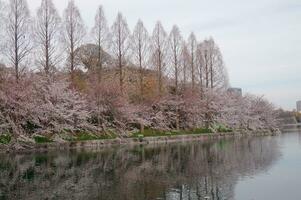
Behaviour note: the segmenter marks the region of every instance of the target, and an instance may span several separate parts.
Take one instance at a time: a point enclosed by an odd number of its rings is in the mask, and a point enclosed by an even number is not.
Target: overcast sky
[[[233,87],[242,87],[244,92],[249,92],[265,96],[276,105],[288,109],[294,109],[296,100],[301,100],[301,0],[251,0],[247,1],[239,0],[127,0],[75,0],[87,25],[91,27],[94,21],[94,15],[99,4],[103,5],[108,21],[111,25],[114,20],[118,11],[121,11],[127,19],[131,30],[139,18],[143,20],[147,28],[151,32],[157,20],[161,20],[167,31],[170,31],[173,24],[177,24],[181,29],[183,35],[187,38],[190,32],[194,31],[200,41],[210,36],[214,38],[222,50],[227,68],[229,72],[230,82]],[[54,0],[55,4],[61,13],[62,13],[69,0]],[[27,0],[31,10],[35,12],[40,3],[40,0]]]

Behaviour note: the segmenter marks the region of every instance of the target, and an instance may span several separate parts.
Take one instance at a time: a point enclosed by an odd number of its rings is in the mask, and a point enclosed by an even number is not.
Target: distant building
[[[230,88],[229,87],[228,92],[234,95],[241,96],[242,96],[242,89],[240,88]]]
[[[297,107],[297,111],[300,112],[301,112],[301,101],[297,101],[296,105]]]

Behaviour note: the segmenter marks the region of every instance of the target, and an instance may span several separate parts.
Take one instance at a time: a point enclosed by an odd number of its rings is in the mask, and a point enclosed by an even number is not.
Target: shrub
[[[8,134],[3,134],[1,135],[0,136],[0,144],[9,144],[11,141],[11,136]]]
[[[46,137],[37,135],[38,136],[35,136],[33,137],[35,142],[39,144],[48,143],[50,143],[54,141]]]

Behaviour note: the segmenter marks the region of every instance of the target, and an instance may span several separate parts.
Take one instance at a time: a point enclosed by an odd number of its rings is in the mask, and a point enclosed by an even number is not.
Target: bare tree
[[[136,25],[133,32],[131,39],[131,47],[133,54],[132,59],[135,65],[139,66],[139,82],[140,94],[141,98],[143,98],[144,92],[143,90],[144,72],[146,68],[148,60],[149,42],[149,37],[148,32],[144,26],[143,21],[139,20]]]
[[[197,41],[195,36],[194,33],[191,33],[188,40],[188,46],[190,57],[190,65],[191,79],[192,89],[195,89],[196,78],[195,74],[196,74],[195,64],[196,60],[195,53],[197,46]]]
[[[180,102],[179,101],[179,82],[181,70],[180,67],[180,59],[182,47],[182,42],[183,40],[179,29],[178,26],[174,25],[169,36],[169,43],[171,52],[170,53],[171,59],[171,63],[173,75],[174,81],[174,87],[176,98],[176,102]],[[175,105],[176,111],[176,115],[175,119],[176,129],[179,130],[180,125],[179,120],[180,122],[179,115],[179,107],[178,103]]]
[[[3,45],[4,43],[4,31],[3,33],[5,20],[5,16],[4,12],[5,14],[4,2],[3,2],[0,0],[0,59],[1,61],[3,51],[4,49]]]
[[[29,55],[32,48],[31,43],[30,36],[31,24],[30,15],[28,7],[26,0],[9,0],[8,13],[6,25],[7,36],[6,49],[6,54],[11,64],[15,71],[15,77],[17,81],[19,81],[21,72],[25,69],[26,59]]]
[[[74,0],[70,0],[67,7],[64,12],[63,22],[64,28],[64,41],[68,55],[69,67],[71,74],[72,79],[73,77],[73,73],[75,69],[76,65],[75,61],[76,53],[76,49],[80,47],[83,41],[83,39],[86,33],[85,28],[85,26],[80,14],[79,10],[76,6],[74,2]]]
[[[117,17],[114,23],[111,28],[112,39],[111,43],[111,47],[112,53],[116,56],[117,60],[117,66],[119,70],[119,84],[120,90],[123,94],[124,84],[124,68],[126,64],[126,58],[129,47],[130,30],[129,29],[126,20],[121,13],[118,13]]]
[[[204,72],[204,68],[203,70],[205,63],[204,65],[205,61],[204,59],[202,43],[201,43],[197,45],[196,54],[196,62],[197,68],[199,79],[200,90],[203,95],[203,82],[204,76],[203,78]]]
[[[152,46],[153,44],[152,51],[152,61],[156,69],[157,74],[158,88],[159,95],[161,96],[163,92],[163,81],[166,64],[166,60],[168,45],[168,40],[167,35],[160,21],[158,21],[155,26],[152,37]]]
[[[1,29],[4,22],[3,20],[4,18],[4,11],[5,13],[4,6],[4,2],[3,2],[0,0],[0,21],[1,19],[0,23],[1,21],[0,25]]]
[[[190,61],[189,56],[189,51],[187,45],[187,44],[184,40],[182,43],[182,48],[181,55],[180,59],[181,58],[182,72],[183,86],[185,90],[187,83],[188,70]]]
[[[169,36],[169,41],[171,52],[173,70],[175,83],[175,94],[178,95],[179,86],[180,70],[180,59],[182,47],[182,40],[183,40],[179,30],[178,26],[174,25]]]
[[[41,54],[38,58],[38,62],[43,68],[46,74],[52,73],[54,70],[59,58],[58,47],[59,43],[58,45],[60,30],[60,23],[61,21],[58,13],[52,1],[53,0],[42,0],[41,5],[38,9],[37,13],[35,27],[36,25],[35,32],[35,38],[39,49],[38,49]]]
[[[204,106],[205,110],[204,117],[206,124],[207,128],[214,120],[214,113],[216,113],[215,109],[212,107],[212,103],[216,101],[215,98],[218,99],[216,95],[222,91],[221,89],[225,90],[228,86],[227,72],[224,66],[222,59],[221,54],[218,48],[212,39],[204,41],[198,45],[196,54],[197,58],[198,70],[200,78],[200,82],[202,98],[204,101]],[[213,92],[214,89],[218,92]],[[216,102],[215,105],[219,105]]]
[[[107,45],[108,41],[109,30],[102,6],[99,6],[95,17],[95,23],[93,28],[92,29],[92,33],[95,43],[97,46],[97,63],[98,69],[97,67],[98,75],[98,81],[100,82],[102,78],[102,71],[103,65],[105,58],[104,60],[105,53],[104,55],[104,50]]]
[[[219,48],[216,44],[212,38],[208,39],[210,40],[206,40],[199,44],[197,52],[198,62],[202,67],[199,71],[203,75],[204,83],[204,87],[213,89],[217,88],[218,89],[227,88],[228,86],[228,75],[223,60],[222,55]]]

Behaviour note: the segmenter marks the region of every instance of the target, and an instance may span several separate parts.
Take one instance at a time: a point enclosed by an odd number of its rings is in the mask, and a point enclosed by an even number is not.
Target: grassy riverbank
[[[131,138],[151,137],[166,136],[174,136],[183,135],[202,134],[214,134],[212,133],[216,132],[211,129],[207,128],[196,128],[198,129],[190,130],[181,130],[163,131],[150,129],[146,129],[142,132],[139,132],[141,131],[132,134]],[[216,131],[217,133],[224,132],[230,132],[234,131],[231,129],[225,128],[221,128],[217,130]]]
[[[261,130],[253,131],[247,130],[233,131],[228,129],[223,132],[213,132],[208,129],[200,129],[181,131],[160,131],[156,130],[146,129],[143,133],[139,132],[132,133],[131,136],[125,137],[118,137],[112,134],[104,136],[104,135],[101,136],[91,135],[87,133],[80,133],[75,136],[70,140],[59,140],[59,141],[55,138],[50,138],[43,136],[36,136],[33,140],[29,141],[19,141],[13,144],[8,137],[0,137],[0,152],[17,152],[40,151],[44,151],[60,149],[81,148],[96,148],[109,146],[116,145],[120,145],[147,144],[151,144],[177,142],[181,142],[197,140],[205,141],[211,139],[217,139],[229,137],[252,136],[273,135],[277,134],[277,131],[265,130]]]
[[[147,128],[143,131],[137,131],[131,132],[128,136],[120,138],[115,132],[111,130],[101,134],[93,134],[86,132],[80,132],[72,134],[62,134],[60,137],[60,142],[78,142],[85,141],[106,140],[119,138],[122,139],[130,138],[134,139],[138,139],[150,137],[158,137],[171,136],[194,135],[208,134],[221,133],[229,133],[234,130],[223,127],[219,127],[215,130],[207,128],[199,128],[191,130],[174,130],[166,131],[158,130]],[[58,139],[53,136],[49,136],[35,135],[31,139],[33,143],[38,144],[56,143]],[[12,140],[11,136],[8,134],[0,135],[0,145],[9,145]]]

